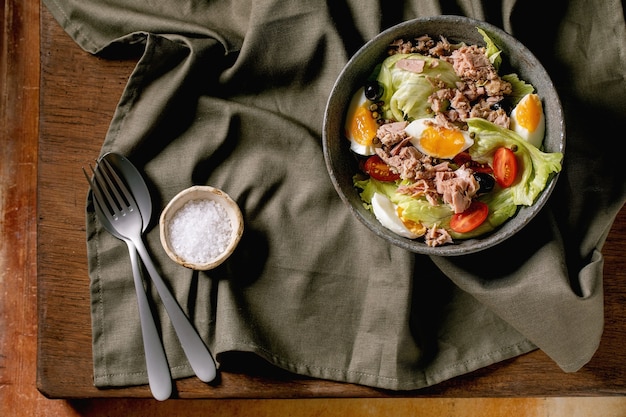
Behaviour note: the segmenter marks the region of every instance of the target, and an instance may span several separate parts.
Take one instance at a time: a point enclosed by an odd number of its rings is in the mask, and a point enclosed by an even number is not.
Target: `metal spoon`
[[[144,287],[136,248],[130,240],[120,235],[104,214],[98,204],[94,200],[94,206],[99,220],[105,229],[110,233],[127,244],[131,262],[136,293],[138,304],[149,385],[154,398],[160,401],[165,400],[171,396],[172,388],[172,383],[170,371],[166,356],[154,319]],[[134,166],[126,164],[122,158],[114,154],[108,154],[104,156],[120,173],[125,178],[134,178]],[[147,214],[151,213],[151,205],[139,210],[145,210]],[[143,231],[147,226],[148,222],[144,222]]]
[[[216,365],[212,355],[184,313],[156,270],[143,246],[135,245],[142,259],[168,313],[185,354],[192,368],[199,379],[205,382],[211,382],[216,376]],[[152,202],[148,188],[140,173],[129,160],[121,155],[113,153],[109,153],[104,156],[110,163],[112,159],[118,163],[115,167],[119,167],[126,183],[138,206],[143,222],[144,227],[149,223],[152,210]]]

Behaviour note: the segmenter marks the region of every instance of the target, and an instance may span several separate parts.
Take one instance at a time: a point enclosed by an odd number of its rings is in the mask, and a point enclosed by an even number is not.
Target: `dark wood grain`
[[[80,168],[97,157],[108,126],[127,79],[134,67],[136,60],[108,60],[85,53],[65,34],[46,9],[41,9],[41,88],[38,174],[37,263],[39,328],[37,352],[37,388],[49,398],[129,397],[150,398],[148,387],[100,390],[94,387],[92,380],[91,333],[85,238],[84,202],[88,188]],[[181,398],[298,398],[321,397],[501,397],[558,396],[610,396],[626,394],[626,351],[623,347],[626,334],[626,209],[622,209],[606,242],[605,286],[606,326],[600,346],[594,358],[580,372],[565,374],[540,350],[494,365],[423,390],[408,392],[389,392],[361,386],[309,379],[292,375],[258,364],[250,364],[246,371],[230,370],[221,373],[221,380],[214,386],[208,386],[194,378],[176,381],[177,396]]]
[[[3,0],[0,7],[0,416],[15,415],[18,409],[22,415],[36,415],[37,402],[28,399],[41,397],[33,384],[36,367],[36,258],[36,190],[39,93],[39,32],[31,28],[38,28],[39,8],[38,2]],[[51,407],[51,411],[58,411],[57,407]]]

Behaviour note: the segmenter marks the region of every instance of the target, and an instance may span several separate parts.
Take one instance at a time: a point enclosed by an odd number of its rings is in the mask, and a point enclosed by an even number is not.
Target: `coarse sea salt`
[[[225,251],[231,239],[232,231],[232,225],[225,208],[220,204],[212,200],[191,200],[183,205],[172,217],[168,227],[170,244],[174,252],[186,261],[196,263],[206,263],[216,258]]]

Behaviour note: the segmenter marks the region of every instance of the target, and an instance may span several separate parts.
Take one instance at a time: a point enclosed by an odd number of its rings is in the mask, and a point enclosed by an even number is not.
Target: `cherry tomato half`
[[[516,157],[514,153],[510,148],[502,147],[496,150],[493,160],[493,170],[496,181],[501,187],[506,188],[512,185],[516,178],[518,169],[518,165]]]
[[[389,165],[382,160],[378,155],[372,155],[365,161],[363,169],[371,177],[377,180],[382,181],[394,181],[400,178],[399,174],[392,171]]]
[[[466,233],[472,231],[483,223],[487,218],[489,211],[488,205],[475,199],[468,208],[464,212],[455,214],[451,217],[450,224],[450,228],[457,233]]]

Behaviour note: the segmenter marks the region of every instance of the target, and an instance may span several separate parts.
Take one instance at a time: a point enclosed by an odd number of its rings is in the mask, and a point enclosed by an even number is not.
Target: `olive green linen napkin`
[[[422,388],[540,347],[566,372],[576,371],[590,360],[597,348],[603,328],[602,246],[613,220],[626,199],[625,174],[608,146],[614,139],[610,126],[623,126],[626,118],[626,34],[621,3],[614,0],[592,4],[581,0],[554,3],[550,13],[537,1],[406,1],[391,8],[382,1],[207,1],[43,0],[63,28],[87,52],[113,57],[125,50],[140,50],[140,58],[114,114],[101,150],[123,153],[143,172],[153,198],[155,214],[145,240],[157,266],[222,367],[228,365],[228,352],[251,352],[286,370],[309,376],[397,390]],[[564,168],[550,203],[523,231],[500,245],[477,254],[451,258],[419,256],[385,243],[356,221],[334,191],[326,170],[321,147],[322,118],[329,92],[344,64],[359,47],[385,28],[408,19],[437,14],[462,14],[498,25],[527,45],[542,61],[553,78],[565,107],[567,134]],[[140,330],[127,247],[103,230],[88,199],[86,213],[93,328],[94,384],[99,387],[147,384]],[[173,196],[188,186],[206,184],[225,190],[241,207],[245,221],[245,233],[236,253],[217,270],[198,273],[175,265],[160,247],[157,223],[158,213]],[[154,288],[149,288],[155,301],[172,374],[177,378],[193,375]]]

